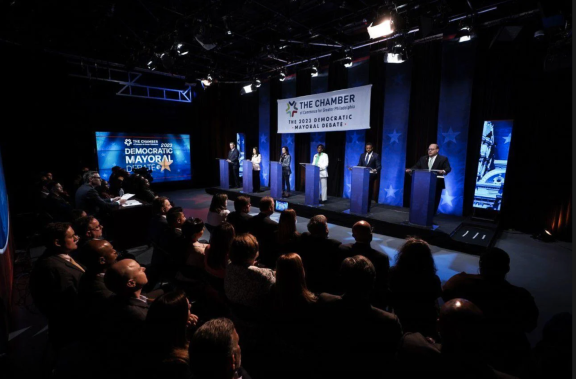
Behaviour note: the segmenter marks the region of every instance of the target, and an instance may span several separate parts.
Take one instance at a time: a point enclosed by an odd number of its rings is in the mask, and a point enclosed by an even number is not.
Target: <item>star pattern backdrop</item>
[[[381,162],[382,168],[380,176],[380,186],[378,202],[389,205],[402,207],[404,190],[406,159],[406,152],[409,116],[411,84],[412,61],[408,60],[402,64],[388,64],[386,68],[384,106],[384,114],[381,155]]]
[[[270,155],[270,81],[262,82],[262,86],[258,89],[259,99],[259,149],[261,156],[261,169],[260,173],[261,177],[261,185],[268,187],[269,183]]]
[[[450,174],[445,177],[446,188],[443,192],[438,211],[440,213],[462,216],[463,206],[467,148],[471,101],[475,62],[475,55],[477,47],[475,40],[464,44],[452,42],[444,42],[442,54],[442,64],[440,98],[438,117],[438,127],[437,142],[440,146],[440,154],[448,157],[452,170]]]
[[[290,176],[290,190],[295,190],[295,156],[296,156],[294,148],[295,137],[293,133],[283,133],[282,136],[282,146],[286,146],[290,152],[291,158],[291,170],[292,172]],[[284,82],[282,82],[282,97],[283,99],[296,97],[296,76],[294,75],[286,78]]]
[[[328,70],[320,70],[318,77],[311,77],[311,94],[316,94],[323,93],[328,91]],[[326,148],[326,132],[316,132],[310,134],[310,155],[311,163],[314,156],[317,152],[317,148],[318,144],[323,144]]]
[[[352,173],[347,167],[357,166],[360,156],[364,151],[366,130],[356,130],[354,131],[347,131],[346,136],[344,174],[344,179],[343,198],[350,198],[351,192],[351,181]],[[354,62],[353,66],[348,69],[348,88],[353,88],[369,84],[369,61],[366,59],[360,61]],[[326,152],[330,152],[328,148]]]

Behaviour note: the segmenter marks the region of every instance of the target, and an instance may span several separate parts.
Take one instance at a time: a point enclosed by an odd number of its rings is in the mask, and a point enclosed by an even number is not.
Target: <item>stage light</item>
[[[407,55],[406,48],[401,44],[396,44],[396,45],[392,47],[391,51],[386,54],[385,57],[385,62],[388,63],[402,63],[407,59]]]
[[[261,81],[257,79],[255,79],[251,84],[247,85],[242,88],[240,93],[242,95],[254,92],[261,86]]]
[[[310,68],[311,70],[311,77],[317,77],[319,73],[318,69],[319,65],[318,61],[316,59],[312,64]]]
[[[204,87],[209,87],[212,83],[213,80],[210,74],[205,77],[207,78],[201,80],[202,83]]]
[[[460,30],[456,35],[456,37],[460,43],[470,41],[472,37],[472,35],[471,28],[468,26],[462,26]]]
[[[175,49],[178,55],[181,56],[187,55],[189,52],[187,48],[185,47],[183,43],[177,43]]]
[[[368,26],[367,30],[371,39],[374,39],[386,36],[392,34],[394,31],[394,23],[391,17],[389,18],[385,18],[380,24],[376,25],[372,23]]]
[[[532,238],[540,240],[544,242],[551,242],[555,240],[554,236],[553,235],[550,231],[546,229],[542,229],[542,230],[532,235]]]
[[[343,63],[344,67],[348,68],[352,67],[353,63],[353,61],[351,57],[350,56],[346,56],[344,59]]]
[[[155,64],[154,60],[150,60],[147,64],[148,69],[153,71],[157,69],[157,65]]]
[[[283,82],[285,80],[286,76],[286,74],[284,70],[281,70],[279,73],[279,81]]]

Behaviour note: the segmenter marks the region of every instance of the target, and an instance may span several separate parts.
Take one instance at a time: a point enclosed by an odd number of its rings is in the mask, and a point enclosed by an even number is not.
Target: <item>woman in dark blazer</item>
[[[287,146],[282,146],[282,152],[279,163],[280,162],[282,166],[282,197],[289,197],[290,187],[290,182],[289,180],[291,172],[291,167],[290,169],[291,161],[291,157]]]

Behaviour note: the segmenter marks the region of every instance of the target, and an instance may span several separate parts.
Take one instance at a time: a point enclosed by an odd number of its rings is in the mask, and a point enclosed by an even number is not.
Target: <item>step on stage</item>
[[[342,198],[328,196],[327,202],[316,207],[306,206],[304,192],[291,192],[289,198],[276,199],[288,202],[288,208],[294,209],[298,216],[309,218],[315,215],[322,214],[327,217],[329,223],[351,228],[358,220],[367,220],[373,228],[374,233],[400,238],[405,238],[409,236],[417,236],[438,247],[475,254],[480,254],[493,245],[498,237],[500,232],[496,224],[492,223],[474,221],[469,217],[454,216],[441,214],[434,217],[434,228],[422,227],[408,223],[409,215],[409,208],[389,206],[372,202],[370,214],[362,215],[350,213],[350,200]],[[270,190],[266,187],[262,187],[263,191],[256,193],[244,193],[241,188],[224,189],[220,187],[206,188],[206,192],[212,195],[216,193],[226,193],[231,201],[242,195],[249,196],[253,207],[257,207],[261,198],[270,195]]]

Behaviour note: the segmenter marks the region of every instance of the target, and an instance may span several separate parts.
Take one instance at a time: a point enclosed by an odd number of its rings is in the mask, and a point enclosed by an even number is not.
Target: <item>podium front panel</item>
[[[253,191],[253,165],[251,161],[249,160],[243,160],[243,192],[246,193],[252,193]],[[259,174],[258,172],[255,174]]]
[[[306,164],[305,169],[305,205],[310,206],[319,206],[319,194],[320,190],[319,175],[319,167],[311,164]]]
[[[370,169],[363,167],[352,167],[350,206],[350,212],[358,214],[368,214],[369,194],[369,187]]]
[[[278,162],[270,162],[270,196],[275,199],[282,198],[282,165]]]
[[[435,195],[436,189],[436,181],[437,179],[435,174],[426,170],[414,170],[412,178],[411,197],[409,220],[410,223],[422,226],[429,227],[433,225]]]
[[[229,189],[229,163],[224,159],[219,159],[220,180],[220,187],[225,189]]]

